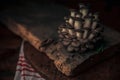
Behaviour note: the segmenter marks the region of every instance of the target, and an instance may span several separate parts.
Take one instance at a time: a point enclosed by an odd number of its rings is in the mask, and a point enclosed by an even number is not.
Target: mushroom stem
[[[61,34],[59,34],[59,37],[62,39],[65,37]]]
[[[83,26],[85,28],[90,28],[92,21],[92,19],[90,18],[86,18]]]
[[[71,16],[69,19],[69,23],[72,27],[74,23],[74,21],[72,17]]]
[[[73,48],[70,44],[67,48],[67,51],[70,52],[74,51],[74,46]]]
[[[95,20],[98,20],[99,18],[98,12],[97,12],[93,14]]]
[[[82,33],[80,32],[76,32],[77,39],[80,40],[82,37]]]
[[[70,35],[74,35],[74,33],[73,29],[68,29],[68,32]]]
[[[90,40],[92,40],[95,36],[95,34],[93,33],[91,33],[88,38]]]
[[[97,27],[99,28],[95,29],[95,32],[99,33],[100,32],[103,30],[103,27]]]
[[[83,34],[83,39],[86,39],[88,35],[88,30],[85,30]]]
[[[74,27],[76,30],[81,29],[82,25],[82,22],[78,20],[75,20]]]
[[[81,8],[80,11],[81,14],[82,12],[82,18],[84,18],[88,13],[88,9],[86,8]]]
[[[78,12],[76,15],[76,18],[82,18],[82,14]]]
[[[63,45],[68,46],[70,43],[70,41],[63,41],[65,40],[62,41]]]
[[[73,41],[71,44],[71,46],[78,47],[80,46],[80,42],[76,40],[77,41]]]
[[[62,28],[61,32],[64,32],[62,33],[67,32],[67,29],[66,28]]]
[[[72,16],[70,17],[75,17],[76,13],[76,10],[74,9],[69,10],[71,11],[70,15]]]
[[[82,8],[86,6],[82,3],[80,3],[79,6],[79,8]]]
[[[93,21],[92,26],[91,27],[93,31],[97,26],[98,22],[98,21]]]

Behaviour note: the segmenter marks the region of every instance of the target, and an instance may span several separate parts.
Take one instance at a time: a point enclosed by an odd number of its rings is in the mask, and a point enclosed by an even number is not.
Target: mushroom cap
[[[75,9],[68,9],[70,10],[68,11],[77,12],[77,10]]]
[[[84,20],[81,18],[76,18],[78,17],[74,18],[75,21],[79,21],[83,22]]]
[[[89,4],[79,3],[79,9],[85,8],[88,9],[90,8],[90,5]]]
[[[95,15],[99,16],[99,12],[96,12],[92,15],[94,16]]]
[[[79,3],[79,8],[85,7],[85,4],[83,3]]]
[[[64,41],[63,39],[62,43],[64,43],[62,44],[66,46],[70,44],[70,41]]]
[[[83,33],[85,31],[83,29],[79,29],[74,31],[79,32]]]
[[[91,16],[88,15],[83,18],[85,19],[94,19],[94,16],[91,15]]]
[[[67,27],[66,26],[65,22],[64,24],[62,24],[57,28],[60,29]]]
[[[70,45],[67,47],[67,51],[69,52],[73,52],[74,51],[74,47]]]
[[[75,28],[68,23],[65,24],[67,25],[66,28],[71,29]]]
[[[78,41],[75,41],[71,42],[71,45],[74,47],[79,47],[80,46],[80,42]]]
[[[78,12],[76,12],[76,15],[78,15],[82,16],[82,13]]]
[[[70,36],[71,39],[75,39],[77,37],[73,35]]]
[[[97,19],[93,19],[93,23],[94,21],[98,22],[101,20]]]
[[[70,19],[68,17],[64,17],[65,21],[66,20]]]

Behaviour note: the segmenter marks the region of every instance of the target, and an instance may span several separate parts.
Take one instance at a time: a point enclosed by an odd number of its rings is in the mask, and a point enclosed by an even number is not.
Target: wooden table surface
[[[21,38],[17,36],[10,31],[1,23],[0,24],[0,37],[1,35],[0,42],[0,80],[13,80],[14,75],[15,71],[18,58],[20,45],[21,41]],[[115,53],[119,53],[118,54],[98,64],[92,68],[86,71],[81,74],[80,75],[79,79],[77,80],[119,80],[120,78],[120,51],[119,51]],[[103,9],[103,6],[98,8],[100,9],[98,10],[101,10],[102,17],[103,21],[103,23],[119,31],[120,31],[120,27],[118,26],[120,26],[119,19],[120,21],[119,15],[120,11],[119,11],[118,7],[113,7],[113,9],[109,12],[107,12],[101,9]],[[28,42],[25,46],[29,49],[28,53],[32,51],[33,53],[36,52],[37,52]],[[99,3],[95,4],[94,5],[94,6],[96,5]],[[94,7],[92,7],[94,8],[96,7]]]
[[[16,67],[17,59],[18,61],[18,56],[21,40],[21,38],[15,35],[11,32],[5,27],[3,26],[5,25],[0,24],[0,35],[2,38],[0,40],[0,80],[13,80],[14,75]],[[86,71],[81,74],[80,75],[79,79],[77,80],[119,80],[120,78],[120,51],[114,53],[118,53],[119,54],[115,55],[107,60],[104,61],[98,64],[92,68]],[[38,53],[38,51],[32,47],[28,42],[25,46],[30,50],[27,50],[27,53],[31,52],[36,53]]]

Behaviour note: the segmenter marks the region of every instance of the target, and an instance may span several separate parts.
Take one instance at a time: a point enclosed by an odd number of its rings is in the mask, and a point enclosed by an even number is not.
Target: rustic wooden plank
[[[25,43],[24,50],[25,48],[25,54],[26,58],[28,61],[36,70],[37,71],[41,74],[47,75],[42,77],[46,78],[47,76],[48,80],[79,80],[83,78],[84,80],[88,80],[90,77],[90,80],[97,80],[98,78],[98,77],[95,76],[99,76],[99,77],[99,79],[108,80],[110,79],[107,79],[114,75],[111,74],[114,74],[113,71],[117,73],[115,70],[115,69],[116,68],[111,68],[111,66],[112,66],[116,67],[114,65],[116,64],[117,65],[116,63],[112,63],[116,61],[112,61],[110,60],[114,58],[116,59],[120,59],[120,55],[119,52],[120,54],[119,47],[120,49],[120,44],[118,44],[107,49],[103,52],[100,54],[95,55],[86,60],[86,61],[78,66],[78,69],[77,67],[74,73],[77,75],[70,77],[66,76],[59,71],[57,69],[53,63],[54,62],[50,60],[47,56],[42,53],[38,51],[32,46],[28,43]],[[116,69],[118,70],[120,69],[118,69],[120,65],[118,63],[118,65]],[[84,79],[83,77],[84,75]],[[38,54],[35,54],[36,53]],[[117,57],[119,58],[116,58]],[[119,60],[118,61],[119,63]]]
[[[26,6],[19,6],[14,8],[6,10],[1,13],[1,19],[4,24],[5,22],[5,26],[6,24],[10,30],[11,30],[16,34],[20,36],[24,39],[29,41],[32,45],[38,49],[40,46],[41,42],[49,38],[56,38],[57,34],[57,28],[63,21],[64,16],[67,14],[68,14],[68,10],[66,9],[62,6],[60,6],[52,4],[48,5],[50,4],[43,5],[45,4],[37,5],[37,4],[33,6],[30,5]]]
[[[63,17],[68,14],[68,10],[61,6],[50,4],[52,5],[37,5],[37,4],[33,6],[27,5],[29,6],[20,6],[1,12],[0,17],[1,15],[1,21],[12,31],[16,34],[20,36],[25,40],[31,43],[37,50],[41,51],[41,43],[45,40],[50,38],[54,40],[55,40],[58,38],[57,35],[57,28],[63,21]],[[67,75],[68,76],[73,75],[74,73],[74,69],[78,67],[77,66],[81,64],[92,56],[96,54],[98,54],[99,53],[95,51],[91,51],[84,54],[76,54],[74,58],[67,52],[66,52],[64,48],[60,49],[59,52],[54,53],[56,54],[52,54],[50,51],[51,49],[55,49],[55,51],[58,47],[59,43],[55,44],[52,44],[47,47],[46,50],[43,51],[50,59],[54,61],[54,63],[58,70]],[[104,33],[103,32],[105,42],[107,42],[107,45],[104,47],[107,48],[120,42],[120,33],[111,29],[107,27],[103,27],[105,28]],[[59,57],[57,56],[58,54],[59,56]],[[115,35],[117,36],[114,36]]]

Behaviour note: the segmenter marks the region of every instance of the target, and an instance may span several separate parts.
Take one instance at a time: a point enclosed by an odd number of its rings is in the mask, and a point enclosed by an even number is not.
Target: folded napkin
[[[34,69],[35,68],[31,68],[33,67],[28,63],[27,62],[24,55],[24,40],[21,45],[19,56],[19,59],[17,64],[16,71],[15,75],[14,80],[46,80],[40,76],[41,75],[37,73]]]

